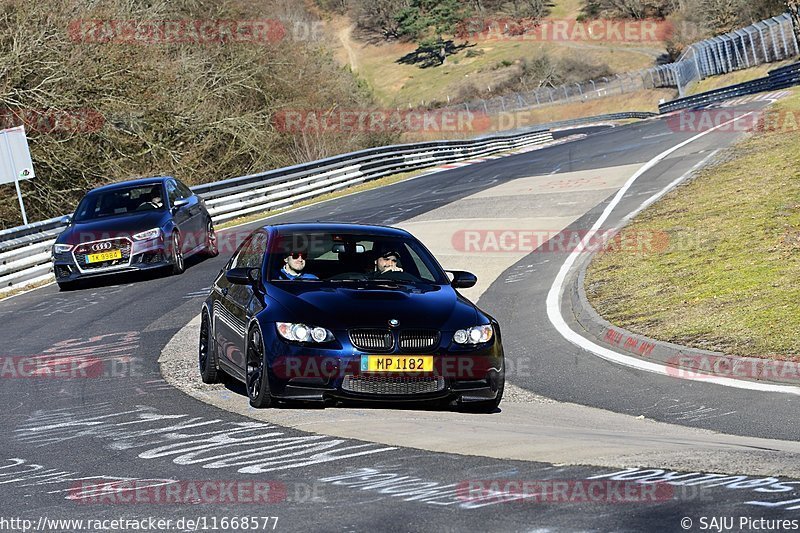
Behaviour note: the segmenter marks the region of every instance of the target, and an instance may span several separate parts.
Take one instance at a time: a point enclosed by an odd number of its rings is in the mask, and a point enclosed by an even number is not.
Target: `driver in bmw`
[[[395,251],[391,250],[386,252],[385,252],[376,258],[375,263],[375,269],[372,275],[377,276],[386,272],[394,271],[395,272],[401,272],[404,270],[398,265],[400,254]]]

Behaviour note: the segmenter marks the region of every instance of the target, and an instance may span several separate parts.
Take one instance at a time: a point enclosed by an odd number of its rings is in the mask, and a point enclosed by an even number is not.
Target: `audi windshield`
[[[107,217],[125,215],[131,213],[164,208],[162,186],[158,184],[120,188],[94,192],[84,197],[79,204],[74,217],[74,221],[81,222]]]

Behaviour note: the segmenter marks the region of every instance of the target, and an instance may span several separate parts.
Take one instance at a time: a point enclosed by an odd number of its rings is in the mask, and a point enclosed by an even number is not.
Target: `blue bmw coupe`
[[[93,189],[84,196],[72,217],[68,217],[69,225],[57,238],[53,247],[53,261],[56,280],[62,289],[72,288],[80,279],[116,274],[128,271],[168,268],[176,275],[184,271],[186,257],[198,253],[214,256],[218,254],[216,237],[211,217],[202,200],[181,182],[171,177],[156,177],[117,183]]]
[[[316,223],[263,226],[248,236],[219,274],[202,308],[199,347],[199,369],[204,383],[217,383],[223,372],[244,383],[252,407],[268,407],[279,401],[334,402],[346,400],[435,403],[484,412],[494,411],[502,399],[505,377],[504,358],[499,324],[456,291],[476,284],[476,276],[462,271],[445,272],[429,251],[405,230],[376,226]]]

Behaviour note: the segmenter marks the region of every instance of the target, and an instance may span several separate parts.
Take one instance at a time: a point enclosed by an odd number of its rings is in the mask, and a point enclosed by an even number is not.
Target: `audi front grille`
[[[76,264],[84,271],[120,266],[129,264],[132,250],[132,241],[126,238],[116,238],[97,242],[81,244],[76,247],[73,252]],[[114,250],[120,250],[121,254],[120,258],[102,262],[92,263],[87,263],[87,256],[92,254],[112,251]],[[107,242],[111,246],[105,246]]]

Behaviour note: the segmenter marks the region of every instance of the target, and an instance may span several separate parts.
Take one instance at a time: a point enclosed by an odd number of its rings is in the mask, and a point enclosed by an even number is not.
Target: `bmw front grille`
[[[343,378],[342,387],[345,391],[382,395],[409,395],[431,393],[440,391],[445,388],[445,382],[442,376],[361,376],[347,375]]]

